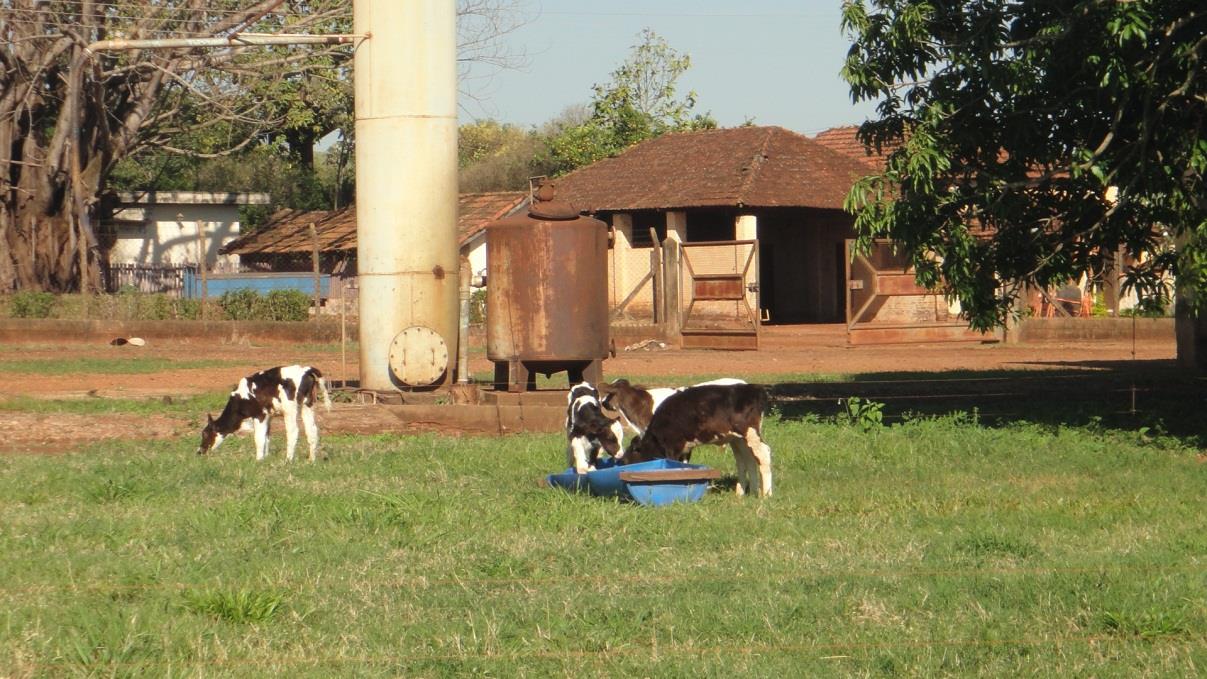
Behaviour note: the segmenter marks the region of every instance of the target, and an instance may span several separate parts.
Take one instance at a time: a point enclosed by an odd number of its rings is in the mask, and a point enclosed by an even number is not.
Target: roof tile
[[[325,252],[357,249],[355,206],[349,206],[332,211],[277,210],[262,229],[232,241],[222,248],[222,254],[279,254],[311,251],[309,224],[314,223],[321,250]],[[528,197],[527,192],[491,192],[484,193],[460,194],[458,202],[458,243],[463,244],[484,228],[490,222],[509,214],[521,206]]]
[[[872,152],[859,140],[857,134],[860,127],[852,125],[832,128],[816,134],[813,139],[831,149],[861,162],[876,171],[884,169],[885,158],[894,149],[895,145],[886,146],[878,153]]]
[[[640,143],[615,156],[575,171],[557,180],[559,197],[588,212],[709,207],[804,207],[840,209],[853,181],[868,173],[867,166],[804,136],[779,127],[750,127],[668,134]]]

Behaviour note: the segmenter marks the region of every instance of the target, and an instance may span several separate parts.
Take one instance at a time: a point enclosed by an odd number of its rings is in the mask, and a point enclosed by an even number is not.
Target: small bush
[[[151,320],[169,320],[175,317],[175,312],[173,300],[166,295],[162,294],[150,294],[142,297],[138,306],[138,315],[140,319]]]
[[[224,293],[218,303],[228,320],[297,321],[304,321],[308,319],[311,302],[311,297],[302,291],[293,289],[275,290],[262,297],[256,290],[246,288]]]
[[[283,321],[303,321],[308,320],[312,297],[296,289],[288,289],[286,290],[273,290],[262,300],[261,311],[258,315],[262,320]]]
[[[469,323],[477,325],[484,324],[486,315],[486,301],[487,291],[484,289],[478,289],[471,293],[469,304]]]
[[[883,410],[886,404],[854,396],[844,400],[840,400],[840,404],[844,409],[838,416],[837,420],[844,424],[857,427],[866,433],[883,425]]]
[[[200,300],[194,299],[181,299],[177,301],[177,317],[183,320],[199,320],[201,317],[201,311],[202,305]]]
[[[10,312],[13,318],[49,318],[56,303],[56,296],[49,292],[26,291],[13,294],[10,303]]]
[[[218,302],[224,313],[226,318],[230,320],[253,320],[256,316],[259,295],[255,290],[244,288],[223,293]]]

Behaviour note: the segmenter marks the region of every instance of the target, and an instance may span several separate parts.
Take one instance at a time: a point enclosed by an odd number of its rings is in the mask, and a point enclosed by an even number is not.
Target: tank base
[[[603,380],[602,359],[580,361],[495,361],[495,373],[493,383],[495,390],[513,392],[536,391],[536,374],[542,374],[549,377],[558,372],[567,372],[568,386],[585,381],[595,384]]]

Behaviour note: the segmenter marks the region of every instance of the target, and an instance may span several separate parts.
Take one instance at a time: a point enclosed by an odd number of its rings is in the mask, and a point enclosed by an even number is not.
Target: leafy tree
[[[128,0],[0,0],[0,290],[96,288],[99,276],[95,210],[122,160],[137,158],[148,167],[124,167],[119,173],[125,182],[154,178],[153,188],[202,182],[199,160],[232,156],[261,144],[287,150],[304,170],[312,169],[311,146],[329,130],[342,129],[344,142],[351,140],[351,93],[345,82],[351,51],[346,47],[267,48],[229,47],[213,49],[176,48],[111,51],[89,49],[95,42],[108,39],[224,37],[261,32],[320,33],[347,32],[352,14],[348,0],[311,0],[283,3],[279,0],[161,0],[151,3]],[[505,66],[511,58],[498,38],[519,24],[504,16],[519,0],[459,0],[458,11],[464,19],[460,57]]]
[[[463,125],[459,129],[459,184],[462,192],[474,192],[527,189],[529,177],[548,174],[544,161],[544,149],[543,138],[534,130],[526,130],[518,126],[500,123],[493,120],[484,120]]]
[[[846,0],[841,26],[854,39],[843,72],[855,100],[878,101],[877,118],[862,125],[859,136],[872,147],[892,149],[883,172],[858,182],[847,199],[862,240],[891,237],[910,255],[920,282],[958,299],[973,327],[987,328],[1004,322],[1022,283],[1048,288],[1098,268],[1120,248],[1137,262],[1125,271],[1125,284],[1150,301],[1166,297],[1162,275],[1175,272],[1183,292],[1201,306],[1207,289],[1207,136],[1207,6],[1199,0],[980,0],[973,2],[926,0]]]
[[[690,66],[690,57],[671,48],[665,40],[649,29],[643,29],[627,60],[612,74],[609,83],[595,85],[590,118],[580,124],[566,126],[550,138],[548,143],[555,173],[562,173],[618,153],[632,145],[668,132],[715,128],[717,122],[708,114],[691,115],[696,102],[696,92],[690,91],[681,99],[676,96],[676,81]]]

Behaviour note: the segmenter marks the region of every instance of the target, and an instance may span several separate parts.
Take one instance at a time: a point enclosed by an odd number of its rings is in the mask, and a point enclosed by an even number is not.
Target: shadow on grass
[[[1059,426],[1096,426],[1113,429],[1136,430],[1146,427],[1155,434],[1168,434],[1200,447],[1207,445],[1207,417],[1202,416],[1207,397],[1207,377],[1178,368],[1171,360],[1028,363],[1034,369],[980,371],[960,370],[939,373],[906,371],[859,374],[840,382],[785,381],[768,385],[774,407],[784,419],[833,418],[847,412],[847,400],[853,397],[882,404],[886,424],[909,417],[945,415],[958,412],[975,413],[980,423],[993,427],[1019,421]]]

